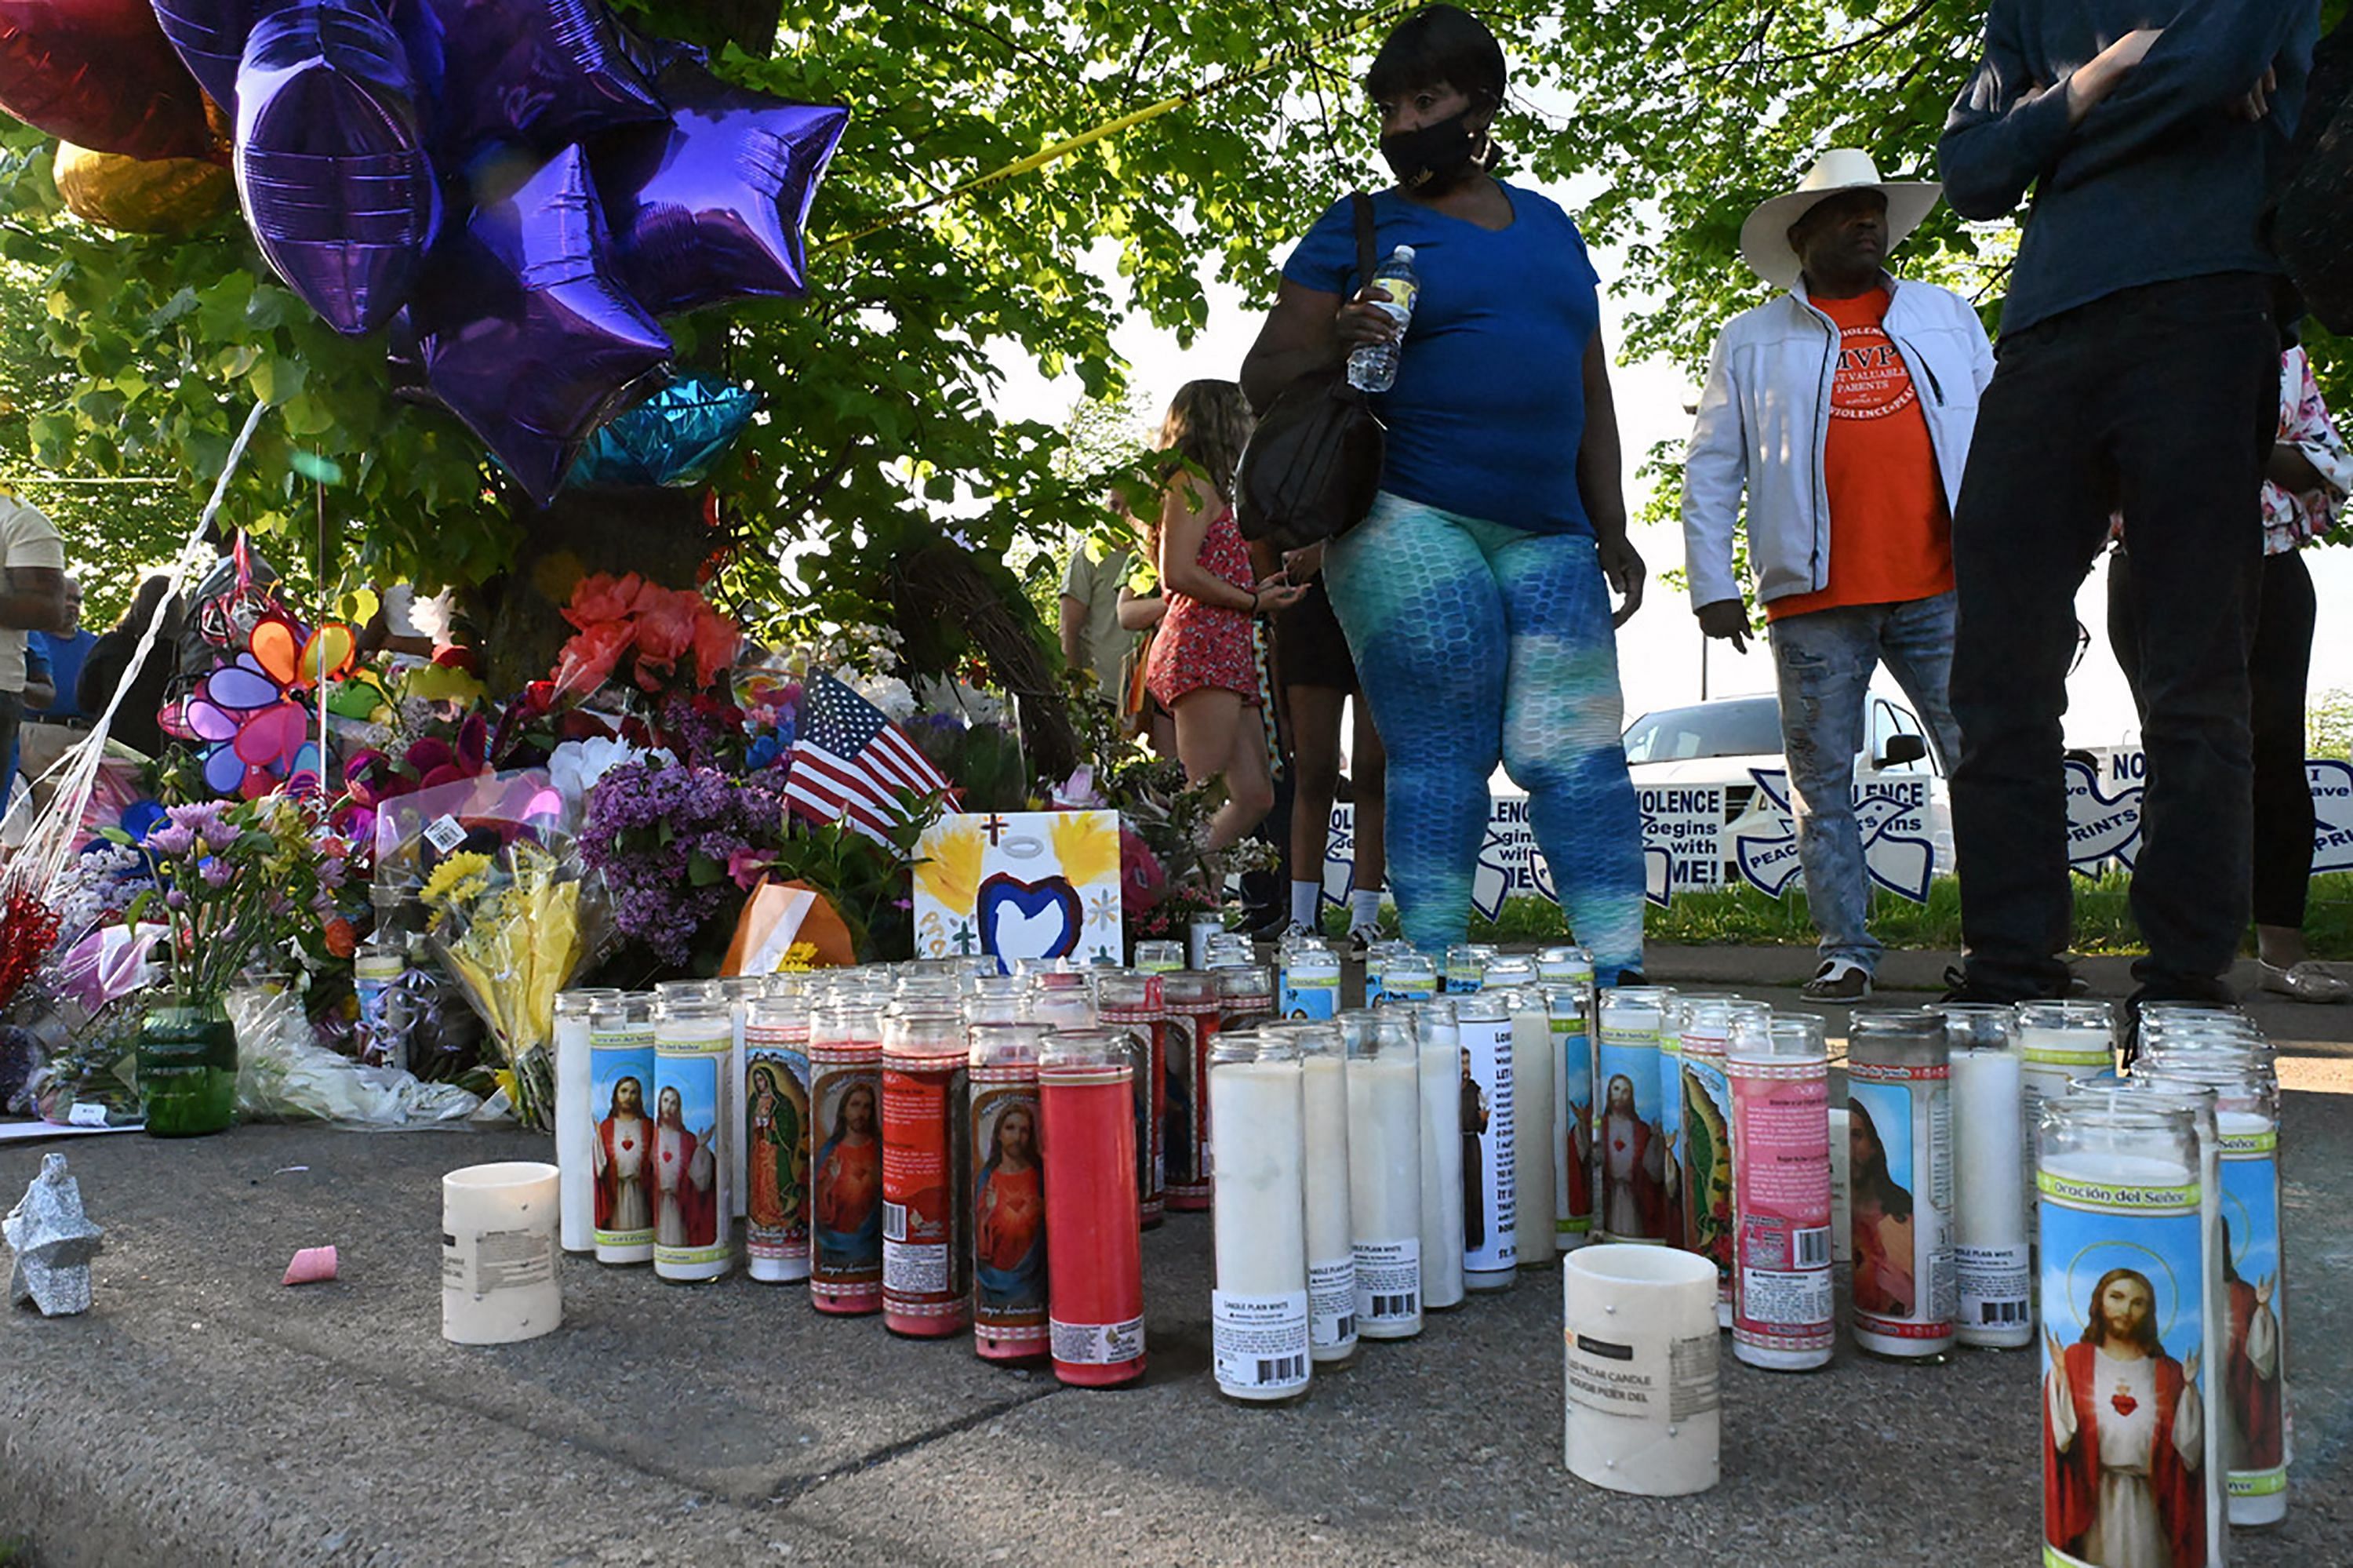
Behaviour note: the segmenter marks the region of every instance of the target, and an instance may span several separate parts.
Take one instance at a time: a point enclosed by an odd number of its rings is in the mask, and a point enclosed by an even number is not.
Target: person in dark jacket
[[[2261,486],[2277,421],[2280,268],[2263,234],[2265,208],[2295,134],[2317,24],[2317,0],[2175,0],[2170,24],[2113,36],[2095,0],[1992,0],[1980,64],[1952,111],[1939,149],[1947,201],[1966,219],[2001,218],[2034,190],[2005,305],[1997,371],[1986,390],[1952,527],[1958,620],[1950,695],[1964,746],[1951,788],[1966,953],[1956,998],[2000,1001],[2065,994],[2072,914],[2062,735],[2078,589],[2120,510],[2134,550],[2133,590],[2143,641],[2149,778],[2131,905],[2149,953],[2136,965],[2137,999],[2230,1000],[2226,973],[2249,919],[2252,828],[2248,632],[2262,562]]]
[[[169,599],[170,579],[158,574],[144,580],[132,604],[113,629],[99,637],[85,657],[75,692],[76,705],[95,721],[123,683],[142,632],[162,604],[164,621],[108,728],[111,738],[151,758],[160,756],[165,743],[158,720],[177,668],[176,646],[185,612],[176,598]]]

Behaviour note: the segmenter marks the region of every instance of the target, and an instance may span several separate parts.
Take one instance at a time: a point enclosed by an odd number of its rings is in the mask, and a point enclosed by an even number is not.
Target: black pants
[[[2144,998],[2228,999],[2224,979],[2248,920],[2253,801],[2247,651],[2261,557],[2260,484],[2276,428],[2278,345],[2267,279],[2227,273],[2127,290],[2006,336],[1978,421],[1952,535],[1959,609],[1950,694],[1964,748],[1951,784],[1968,983],[1975,992],[2004,1000],[2061,994],[2072,926],[2063,748],[2067,673],[2075,646],[2073,600],[2119,507],[2129,520],[2149,770],[2131,904],[2150,953],[2135,967]]]
[[[2301,929],[2306,915],[2316,823],[2306,763],[2306,704],[2310,652],[2316,622],[2316,597],[2307,567],[2299,551],[2265,556],[2250,655],[2253,808],[2252,912],[2256,924]],[[2111,556],[2108,580],[2108,628],[2116,656],[2140,705],[2141,651],[2131,582],[2131,557],[2121,548]]]

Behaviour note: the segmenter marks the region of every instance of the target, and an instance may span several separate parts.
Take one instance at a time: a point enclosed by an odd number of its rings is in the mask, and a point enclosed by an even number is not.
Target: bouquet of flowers
[[[692,968],[699,953],[713,960],[724,947],[747,892],[786,843],[786,810],[773,773],[737,778],[712,768],[649,759],[621,764],[604,774],[592,792],[580,847],[589,865],[603,874],[613,898],[615,925],[621,934],[642,942],[664,965]]]
[[[583,967],[592,949],[600,909],[580,858],[566,843],[552,847],[521,837],[494,854],[470,852],[450,854],[439,863],[421,892],[431,919],[428,934],[434,949],[486,1023],[503,1065],[495,1075],[523,1125],[543,1129],[552,1126],[554,1091],[551,1044],[554,1000]]]
[[[142,848],[153,867],[156,885],[134,898],[123,914],[126,925],[156,920],[168,930],[159,956],[173,1005],[198,1010],[217,1007],[241,971],[256,962],[270,963],[292,943],[318,959],[350,959],[355,946],[354,929],[337,911],[334,896],[347,875],[349,845],[325,832],[318,804],[278,794],[247,801],[209,800],[165,808],[164,821],[148,832]],[[108,830],[107,838],[131,848],[121,830]]]

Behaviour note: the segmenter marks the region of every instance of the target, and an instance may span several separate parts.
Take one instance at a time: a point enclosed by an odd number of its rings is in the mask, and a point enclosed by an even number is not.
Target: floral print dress
[[[1162,705],[1172,708],[1180,698],[1202,689],[1233,690],[1255,705],[1261,696],[1252,643],[1252,616],[1246,612],[1205,603],[1171,589],[1165,592],[1168,609],[1153,640],[1145,677],[1147,689]],[[1208,525],[1197,561],[1205,569],[1246,592],[1253,588],[1256,577],[1230,505]]]

